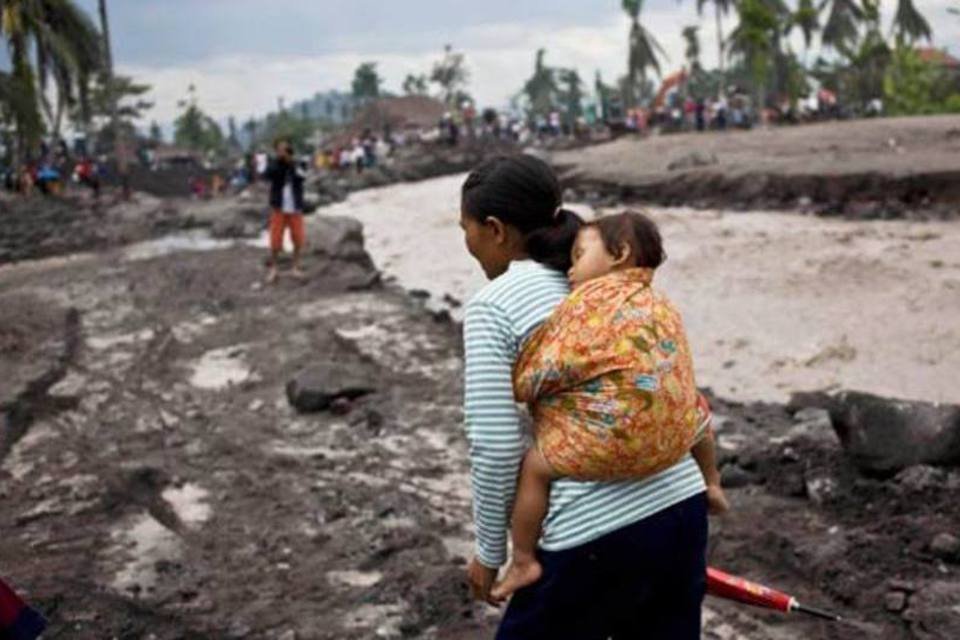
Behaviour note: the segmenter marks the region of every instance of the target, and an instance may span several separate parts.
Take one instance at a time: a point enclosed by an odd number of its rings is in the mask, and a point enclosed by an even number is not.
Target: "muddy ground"
[[[931,116],[911,118],[872,119],[745,131],[708,132],[621,139],[605,145],[554,154],[551,159],[562,171],[566,184],[582,197],[600,201],[609,198],[665,205],[722,206],[735,209],[792,209],[857,218],[957,218],[960,198],[960,116]]]
[[[483,638],[493,633],[496,612],[468,601],[460,573],[470,550],[468,469],[461,425],[459,335],[456,325],[435,319],[401,290],[380,285],[356,292],[357,279],[336,277],[348,266],[314,256],[307,285],[284,279],[273,289],[259,285],[261,253],[241,246],[136,259],[132,250],[12,265],[0,272],[4,371],[25,372],[19,385],[5,385],[0,567],[51,619],[49,638]],[[723,460],[735,512],[713,526],[711,563],[789,588],[803,599],[846,613],[857,624],[840,626],[758,612],[708,600],[705,638],[949,638],[956,630],[957,567],[929,552],[931,537],[960,527],[954,500],[960,474],[919,469],[916,480],[860,478],[846,462],[823,416],[793,418],[782,405],[739,405],[716,400]],[[331,413],[297,415],[285,398],[284,385],[298,370],[329,361],[360,372],[377,391]]]
[[[256,236],[262,223],[256,201],[191,202],[138,196],[137,204],[106,209],[107,223],[79,207],[40,211],[65,227],[27,216],[32,205],[0,200],[7,264],[0,264],[0,573],[51,618],[47,638],[276,638],[490,638],[499,613],[469,601],[461,575],[472,546],[468,465],[462,427],[460,330],[438,307],[392,282],[391,269],[409,280],[400,245],[376,237],[382,279],[361,249],[359,229],[329,215],[349,211],[348,203],[321,210],[307,222],[312,244],[305,285],[284,277],[274,288],[261,285],[263,251],[242,241],[212,240],[206,234]],[[840,611],[849,621],[837,624],[767,613],[709,598],[705,605],[704,638],[770,640],[960,638],[960,554],[943,535],[960,532],[960,470],[917,466],[887,478],[859,474],[844,454],[824,412],[780,402],[746,401],[719,384],[714,397],[723,477],[734,507],[730,515],[712,522],[710,563],[790,591],[807,603]],[[745,227],[722,215],[674,211],[657,218],[670,234],[697,226],[688,246],[676,247],[671,287],[694,302],[702,291],[682,287],[699,246],[702,260],[726,263],[718,245],[739,242],[746,253],[777,254],[780,225],[783,251],[793,251],[783,278],[798,283],[829,278],[883,288],[886,277],[932,283],[906,305],[915,311],[936,298],[948,309],[955,260],[946,255],[956,235],[944,225],[927,231],[904,227],[815,228],[759,216]],[[322,363],[361,379],[373,392],[319,413],[299,414],[286,399],[287,381]],[[383,198],[409,204],[407,223],[439,228],[437,219],[412,214],[429,201],[446,219],[448,206],[423,184],[405,193],[367,191],[360,200],[395,220],[405,212],[386,208]],[[737,285],[736,296],[773,290],[775,278],[738,277],[732,266],[712,276]],[[921,254],[899,271],[882,266],[904,246],[920,254],[935,246],[937,266]],[[845,381],[853,375],[848,350],[815,365]],[[469,284],[471,275],[440,259],[435,266],[457,286]],[[827,256],[804,256],[805,242],[822,234],[830,240]],[[906,377],[953,361],[951,350],[935,362],[910,361]],[[57,238],[48,245],[7,240],[9,228],[39,240]],[[766,350],[749,350],[728,360],[768,362]],[[883,325],[879,309],[865,308],[862,322]],[[819,287],[795,290],[816,300],[830,293]],[[821,274],[820,257],[834,270]]]
[[[252,285],[262,276],[259,251],[239,247],[132,261],[121,252],[54,264],[26,263],[5,269],[1,288],[4,326],[30,328],[5,340],[5,372],[43,359],[49,366],[30,385],[6,389],[0,562],[5,574],[51,617],[50,638],[243,637],[362,638],[381,633],[423,636],[427,629],[470,612],[454,557],[467,544],[465,467],[461,447],[455,330],[432,320],[398,291],[350,291],[320,258],[310,264],[314,278],[304,286],[285,281],[271,290]],[[288,378],[302,367],[327,361],[362,369],[378,391],[343,415],[297,415],[282,392]],[[50,322],[32,320],[34,308],[43,308]]]

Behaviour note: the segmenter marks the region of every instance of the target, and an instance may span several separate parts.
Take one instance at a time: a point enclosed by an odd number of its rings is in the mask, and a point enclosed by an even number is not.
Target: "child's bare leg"
[[[529,449],[522,463],[517,492],[511,520],[512,558],[502,580],[495,585],[491,592],[494,599],[503,600],[519,589],[536,582],[542,574],[542,568],[536,558],[536,547],[548,506],[550,482],[557,477],[538,449],[535,445]]]
[[[707,486],[707,499],[710,513],[718,515],[726,512],[729,508],[729,504],[721,486],[720,476],[716,462],[715,439],[713,431],[709,429],[705,435],[692,447],[691,452],[703,475]]]

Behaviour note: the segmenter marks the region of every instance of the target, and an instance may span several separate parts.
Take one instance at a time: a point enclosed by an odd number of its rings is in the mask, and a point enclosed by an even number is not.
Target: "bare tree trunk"
[[[55,142],[59,143],[60,139],[60,133],[63,115],[65,111],[65,102],[62,97],[58,95],[57,109],[52,123],[53,130],[52,132]]]
[[[718,97],[723,97],[725,93],[724,55],[724,45],[722,23],[721,7],[719,2],[714,1],[715,10],[716,26],[718,45],[718,68],[719,74]]]
[[[109,98],[111,114],[111,125],[114,131],[114,149],[121,186],[122,199],[127,200],[130,196],[130,191],[127,147],[124,133],[120,123],[118,108],[118,98],[116,94],[116,84],[114,75],[106,4],[106,0],[99,0],[99,10],[103,42],[103,48],[105,67],[109,91]]]

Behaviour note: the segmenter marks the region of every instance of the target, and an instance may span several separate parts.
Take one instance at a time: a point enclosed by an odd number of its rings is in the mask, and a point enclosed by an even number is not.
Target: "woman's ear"
[[[628,264],[634,259],[632,246],[629,243],[625,242],[620,245],[618,254],[613,261],[613,266],[622,266]]]
[[[505,244],[508,240],[508,234],[506,226],[502,221],[495,217],[489,216],[484,220],[484,224],[489,230],[493,236],[493,240],[498,244]]]

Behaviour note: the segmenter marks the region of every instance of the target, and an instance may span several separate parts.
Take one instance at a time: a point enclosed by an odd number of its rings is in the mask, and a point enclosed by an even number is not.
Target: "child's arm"
[[[707,486],[707,495],[710,512],[714,514],[722,514],[730,508],[721,486],[721,480],[716,461],[715,437],[712,427],[707,426],[699,440],[693,445],[691,452],[703,475]]]

